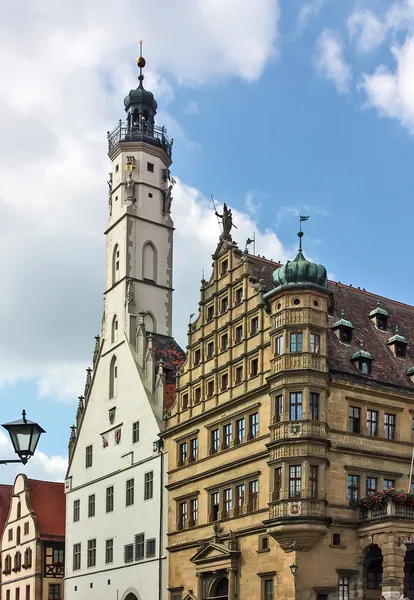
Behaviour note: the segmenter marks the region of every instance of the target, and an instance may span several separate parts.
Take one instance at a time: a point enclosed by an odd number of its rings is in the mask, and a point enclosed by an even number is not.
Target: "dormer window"
[[[407,376],[409,376],[412,382],[414,383],[414,366],[409,367],[406,372]],[[413,418],[412,425],[412,434],[414,437],[414,420]]]
[[[378,299],[376,308],[369,313],[369,318],[373,321],[377,328],[377,329],[385,331],[388,329],[388,321],[389,315],[386,309],[380,306],[380,302]]]
[[[366,375],[370,375],[372,370],[372,362],[373,358],[369,352],[362,349],[362,343],[359,351],[355,353],[351,356],[351,360],[355,365],[358,369],[360,373]]]
[[[398,325],[395,329],[395,333],[387,342],[387,344],[390,348],[395,356],[399,358],[406,358],[406,351],[408,342],[405,337],[399,335],[398,330]]]
[[[345,319],[344,312],[342,309],[340,319],[332,325],[332,329],[335,333],[342,343],[350,344],[352,342],[353,330],[354,328],[352,324],[349,320]]]

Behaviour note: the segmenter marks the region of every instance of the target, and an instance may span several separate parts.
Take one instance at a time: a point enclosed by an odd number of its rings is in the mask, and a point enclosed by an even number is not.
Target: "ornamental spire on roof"
[[[139,87],[143,88],[143,83],[142,83],[144,78],[143,71],[144,66],[145,67],[146,63],[145,59],[142,54],[143,39],[142,37],[138,39],[139,45],[139,47],[140,51],[139,56],[136,60],[136,63],[139,69],[139,75],[138,79],[140,83],[139,82]]]

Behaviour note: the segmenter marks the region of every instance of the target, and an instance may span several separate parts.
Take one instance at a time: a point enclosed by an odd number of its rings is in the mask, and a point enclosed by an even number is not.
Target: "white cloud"
[[[387,23],[382,22],[370,9],[360,9],[354,11],[348,19],[348,29],[350,37],[356,40],[357,47],[361,52],[366,53],[370,52],[383,43],[387,35],[388,29]]]
[[[305,30],[308,25],[310,20],[314,17],[318,15],[326,2],[326,0],[312,0],[304,4],[300,9],[298,16],[297,27],[300,34]]]
[[[414,135],[414,90],[413,86],[414,76],[414,37],[408,37],[402,46],[393,46],[392,51],[396,64],[395,70],[391,71],[386,65],[380,65],[372,75],[364,74],[359,88],[365,92],[368,106],[375,108],[380,116],[398,119],[402,125],[406,127],[410,133]]]
[[[0,149],[0,271],[2,275],[2,293],[0,297],[0,384],[23,378],[36,378],[40,395],[72,397],[83,389],[86,366],[91,362],[95,335],[100,329],[104,283],[104,230],[107,217],[107,161],[105,132],[115,126],[122,113],[122,101],[126,92],[136,85],[137,35],[145,35],[144,52],[147,59],[146,83],[157,95],[160,107],[159,122],[165,123],[183,151],[193,151],[197,147],[165,109],[178,84],[196,86],[234,77],[249,82],[259,78],[267,63],[276,56],[279,13],[278,0],[262,0],[259,12],[256,0],[246,0],[239,11],[239,0],[184,0],[151,2],[147,0],[97,0],[65,2],[61,0],[23,0],[17,5],[9,2],[3,9],[0,24],[0,54],[9,59],[3,61],[0,82],[0,126],[4,143]],[[192,234],[176,260],[178,278],[197,239]],[[181,293],[186,299],[188,286],[186,282],[176,293],[176,306],[181,306]],[[179,205],[180,192],[177,188],[174,211]],[[206,241],[200,246],[207,256]]]
[[[4,466],[0,472],[0,483],[12,483],[19,473],[25,473],[29,478],[50,481],[63,481],[64,479],[67,467],[67,461],[66,457],[58,456],[49,456],[38,450],[37,450],[34,456],[30,459],[26,465],[18,464],[11,464]],[[0,456],[4,459],[10,458],[11,459],[16,458],[9,439],[4,433],[0,431]]]
[[[198,115],[199,113],[199,107],[196,101],[190,100],[184,110],[184,114],[190,115],[191,116]]]
[[[348,92],[352,76],[351,68],[345,61],[342,41],[338,32],[325,29],[319,37],[317,41],[316,48],[315,63],[317,70],[320,75],[333,82],[336,88],[339,93],[344,93]]]

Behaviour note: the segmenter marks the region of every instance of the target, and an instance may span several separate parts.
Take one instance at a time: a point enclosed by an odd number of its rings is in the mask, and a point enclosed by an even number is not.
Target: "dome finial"
[[[302,222],[306,221],[311,217],[309,216],[304,216],[300,215],[300,229],[297,235],[298,235],[299,239],[299,252],[302,252],[302,238],[304,234],[302,231]]]
[[[142,55],[142,51],[143,39],[142,37],[138,39],[139,43],[140,53],[136,61],[136,63],[140,70],[140,73],[138,78],[140,82],[139,87],[142,87],[142,83],[144,78],[143,72],[142,71],[145,66],[146,62]]]

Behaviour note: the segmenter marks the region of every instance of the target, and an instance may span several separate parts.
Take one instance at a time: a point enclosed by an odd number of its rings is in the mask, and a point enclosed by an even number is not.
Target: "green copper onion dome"
[[[294,286],[305,287],[311,285],[327,288],[328,284],[327,276],[327,272],[324,266],[308,261],[304,256],[302,250],[302,243],[303,231],[298,232],[299,242],[299,250],[297,255],[293,261],[289,261],[274,271],[272,276],[274,287],[288,286],[292,287]]]
[[[388,317],[390,315],[389,314],[385,308],[380,307],[380,302],[378,299],[376,308],[372,310],[369,314],[369,317],[372,317],[378,315],[378,314],[381,315]]]
[[[395,334],[387,340],[387,345],[391,345],[397,342],[405,344],[408,344],[408,342],[406,338],[398,334],[398,326],[396,326],[395,329]]]
[[[360,350],[354,353],[351,357],[351,361],[359,359],[366,360],[373,360],[372,356],[369,352],[364,350],[361,344],[361,346]]]
[[[333,324],[331,328],[334,330],[342,326],[347,328],[354,329],[353,325],[350,321],[345,319],[343,310],[341,310],[341,314],[340,319]]]
[[[414,366],[411,366],[411,367],[407,369],[406,373],[409,377],[410,376],[414,375]]]

